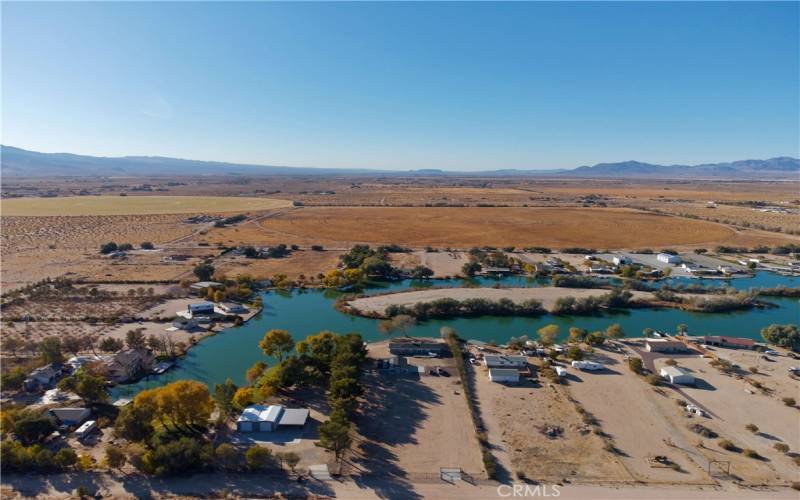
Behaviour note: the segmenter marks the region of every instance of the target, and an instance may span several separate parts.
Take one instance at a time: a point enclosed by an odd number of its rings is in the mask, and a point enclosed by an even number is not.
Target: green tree
[[[126,338],[125,342],[128,348],[133,349],[141,349],[146,347],[146,338],[144,334],[141,330],[137,329],[133,329],[126,332]]]
[[[54,457],[54,463],[61,468],[64,469],[74,466],[77,462],[78,457],[74,449],[67,447],[58,450]]]
[[[468,277],[472,277],[476,274],[481,271],[482,268],[480,264],[476,262],[466,262],[462,267],[462,273]]]
[[[555,341],[558,336],[560,331],[560,327],[556,324],[549,324],[537,330],[538,335],[541,343],[546,346],[552,345]]]
[[[677,324],[676,330],[679,335],[685,335],[688,331],[688,325],[682,323],[678,325]]]
[[[273,464],[273,457],[270,449],[259,445],[253,445],[247,449],[245,455],[246,463],[251,470],[262,470]]]
[[[56,426],[52,419],[46,416],[29,414],[16,421],[14,428],[14,435],[25,445],[29,445],[38,442],[56,430]]]
[[[47,337],[41,341],[38,345],[39,354],[42,361],[47,364],[58,364],[63,363],[64,359],[61,342],[58,337]]]
[[[797,325],[791,324],[779,325],[781,324],[772,324],[761,330],[762,338],[767,342],[782,347],[791,349],[795,351],[800,351],[800,332]]]
[[[229,443],[222,443],[215,450],[214,454],[217,464],[222,468],[228,470],[234,470],[238,468],[239,464],[239,453],[235,447]]]
[[[234,410],[233,399],[238,388],[229,377],[223,384],[216,384],[215,386],[213,398],[219,411],[221,421],[225,421]]]
[[[126,464],[127,458],[123,450],[119,447],[110,443],[106,448],[105,454],[106,461],[110,469],[115,469],[120,470]]]
[[[259,342],[259,346],[267,356],[277,357],[279,361],[283,361],[284,356],[289,353],[294,349],[294,341],[287,330],[273,329],[266,333],[263,339]]]
[[[285,452],[280,454],[280,460],[285,463],[290,469],[294,474],[296,466],[300,463],[300,458],[298,454],[293,452]]]
[[[648,327],[643,329],[642,333],[645,338],[649,338],[652,337],[655,332],[656,331],[652,328],[651,328]]]
[[[246,379],[250,385],[262,377],[267,368],[267,364],[261,361],[257,361],[247,370],[246,375]]]
[[[340,461],[345,451],[348,450],[352,443],[351,430],[351,426],[344,412],[340,411],[334,411],[329,420],[321,424],[319,428],[320,444],[323,448],[333,451],[337,461]]]
[[[86,370],[81,369],[74,375],[61,380],[58,384],[58,388],[64,391],[76,393],[87,405],[94,405],[108,400],[108,392],[106,386],[105,380],[101,377],[93,375]]]
[[[99,346],[100,350],[112,353],[120,351],[124,348],[124,344],[121,340],[114,338],[110,337],[106,337],[100,341]]]
[[[209,263],[199,263],[194,269],[193,272],[197,278],[201,281],[209,281],[212,277],[215,271],[214,266]]]
[[[146,440],[154,434],[154,428],[152,424],[154,416],[152,408],[148,406],[129,404],[121,409],[115,422],[114,431],[115,435],[133,442],[138,442]]]

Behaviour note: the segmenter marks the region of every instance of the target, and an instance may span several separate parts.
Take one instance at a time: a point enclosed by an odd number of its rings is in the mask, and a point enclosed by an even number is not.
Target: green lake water
[[[171,371],[159,376],[152,376],[135,384],[116,387],[114,397],[128,397],[143,389],[161,385],[180,379],[196,379],[212,385],[229,378],[243,386],[245,370],[257,361],[274,362],[261,353],[258,343],[268,329],[287,329],[297,341],[322,330],[330,330],[338,333],[359,332],[368,342],[388,338],[378,330],[378,320],[349,316],[336,311],[333,306],[340,292],[329,290],[297,290],[289,292],[267,292],[262,295],[264,310],[242,326],[228,329],[199,343]],[[511,337],[525,335],[536,339],[536,329],[550,323],[560,324],[562,336],[574,325],[591,331],[600,330],[618,322],[629,336],[639,336],[645,327],[673,333],[680,322],[688,325],[690,335],[719,334],[760,339],[760,329],[772,323],[800,323],[800,302],[796,299],[768,297],[780,307],[720,314],[693,313],[672,309],[638,309],[593,316],[559,317],[547,315],[537,318],[505,317],[483,317],[424,321],[407,331],[408,335],[438,337],[441,326],[453,327],[463,338],[504,343]],[[708,286],[731,286],[741,289],[782,285],[800,287],[800,278],[782,276],[770,273],[760,273],[754,277],[722,281],[708,280],[703,283]],[[463,280],[416,282],[408,280],[388,283],[374,283],[362,293],[382,293],[391,290],[433,286],[463,286]],[[478,279],[473,282],[479,286],[503,285],[532,287],[547,285],[546,281],[517,277],[497,279]],[[697,280],[675,278],[671,282],[697,282]]]

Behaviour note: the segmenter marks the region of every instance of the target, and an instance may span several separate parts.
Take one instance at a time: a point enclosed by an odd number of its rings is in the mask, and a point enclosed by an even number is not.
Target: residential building
[[[753,349],[756,344],[755,340],[746,338],[719,336],[703,336],[703,344],[720,347],[733,348]]]
[[[509,382],[514,383],[519,382],[519,372],[517,369],[497,368],[489,368],[489,379],[490,381],[499,383],[504,382]]]
[[[87,408],[79,407],[74,407],[72,408],[51,408],[47,413],[56,419],[61,426],[71,427],[81,425],[91,415],[91,411]]]
[[[187,318],[179,316],[172,322],[172,326],[175,328],[187,331],[192,331],[198,327],[198,322],[193,318]]]
[[[213,314],[215,311],[215,307],[213,302],[205,301],[194,303],[187,305],[187,310],[191,318],[197,315],[204,315]]]
[[[142,348],[136,349],[128,349],[118,352],[102,362],[102,369],[108,381],[115,383],[123,383],[134,379],[151,371],[154,363],[154,356],[149,350]]]
[[[488,368],[508,368],[521,369],[527,367],[527,356],[519,355],[484,355],[484,365]]]
[[[214,288],[221,287],[222,283],[211,281],[200,281],[189,286],[190,290],[200,295],[206,295],[208,288]]]
[[[273,432],[277,430],[281,427],[303,427],[307,421],[310,411],[307,409],[289,409],[279,405],[252,405],[245,408],[240,416],[237,420],[237,431],[242,432]]]
[[[693,375],[684,369],[674,366],[666,366],[661,368],[660,373],[661,377],[667,380],[672,384],[691,385],[695,384],[695,379]]]
[[[612,259],[613,264],[618,266],[631,264],[633,262],[632,261],[629,257],[625,256],[614,256]]]
[[[647,351],[652,352],[670,352],[674,353],[685,352],[688,350],[686,346],[682,341],[662,338],[658,338],[656,339],[649,339],[645,341]]]
[[[683,261],[680,256],[666,253],[659,253],[656,257],[659,262],[670,264],[679,264]]]
[[[248,311],[247,307],[237,303],[231,302],[223,302],[218,305],[218,309],[224,314],[234,314],[247,313]]]
[[[23,387],[28,391],[35,391],[48,388],[53,387],[62,373],[62,365],[50,364],[34,369],[23,382]]]
[[[391,354],[403,356],[424,356],[433,354],[436,355],[441,355],[448,349],[447,345],[443,342],[427,339],[401,338],[396,338],[389,341],[389,350]]]

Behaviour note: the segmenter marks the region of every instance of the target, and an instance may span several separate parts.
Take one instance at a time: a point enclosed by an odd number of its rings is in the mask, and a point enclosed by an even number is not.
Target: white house
[[[232,314],[247,313],[248,309],[241,304],[236,303],[232,302],[222,302],[217,307],[222,314]]]
[[[687,347],[681,341],[661,338],[649,339],[645,341],[647,352],[683,352],[687,351]]]
[[[519,371],[515,369],[491,368],[489,371],[489,380],[493,382],[510,382],[514,383],[519,382]]]
[[[685,370],[675,366],[666,366],[660,369],[660,373],[661,377],[667,379],[670,383],[686,385],[692,385],[696,382],[694,376]]]
[[[240,416],[237,420],[237,431],[242,432],[272,432],[278,430],[279,427],[300,427],[304,426],[310,413],[308,409],[287,409],[280,405],[252,405],[245,408]]]
[[[659,253],[656,258],[660,262],[670,264],[678,264],[682,262],[681,256],[664,253]]]
[[[484,365],[488,368],[508,368],[521,369],[527,367],[527,357],[522,355],[486,355],[484,358]]]

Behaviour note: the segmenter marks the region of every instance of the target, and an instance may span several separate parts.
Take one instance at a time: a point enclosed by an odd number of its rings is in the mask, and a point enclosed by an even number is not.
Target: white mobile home
[[[493,382],[510,382],[514,383],[519,382],[519,370],[513,369],[491,368],[493,369],[489,369],[489,380]]]
[[[656,258],[660,262],[670,264],[678,264],[682,262],[681,256],[664,253],[659,253]]]
[[[522,369],[527,366],[527,357],[522,355],[486,355],[484,358],[484,365],[488,368],[507,368]]]
[[[97,427],[95,420],[90,420],[85,422],[75,431],[75,435],[78,440],[82,440],[89,436]]]
[[[693,375],[685,370],[675,366],[666,366],[661,369],[660,372],[661,377],[667,380],[672,384],[691,385],[695,384],[695,379]]]

